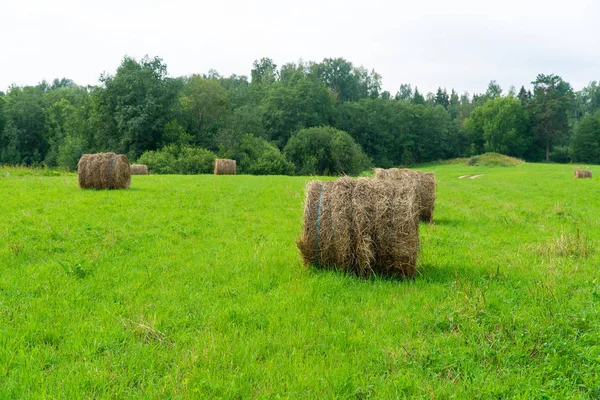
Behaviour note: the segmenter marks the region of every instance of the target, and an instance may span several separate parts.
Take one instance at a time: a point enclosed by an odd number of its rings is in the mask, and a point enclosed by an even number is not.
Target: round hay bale
[[[148,169],[147,165],[141,164],[131,164],[130,167],[130,171],[131,175],[148,175]]]
[[[80,158],[78,165],[78,176],[79,186],[84,189],[125,189],[130,187],[130,168],[128,158],[124,155],[118,155],[109,151],[109,153],[85,154]]]
[[[214,170],[214,175],[236,175],[236,161],[229,159],[215,159]]]
[[[357,180],[345,177],[332,182],[311,181],[307,184],[302,236],[296,241],[305,263],[324,268],[336,268],[362,276],[366,276],[375,273],[413,277],[416,272],[417,253],[419,248],[418,225],[419,208],[416,199],[416,186],[414,182],[402,182],[361,178]]]
[[[433,221],[433,214],[435,205],[436,193],[436,180],[435,173],[431,172],[420,172],[419,175],[419,190],[418,188],[420,203],[420,219],[429,223]]]
[[[414,180],[417,185],[417,199],[420,209],[420,220],[427,222],[432,222],[436,195],[436,183],[435,174],[432,172],[424,172],[405,169],[401,169],[395,168],[387,169],[375,168],[375,174],[377,179],[384,179],[401,181]]]
[[[574,174],[574,178],[576,179],[587,178],[592,178],[592,172],[589,170],[581,170],[577,169],[579,170],[575,170]]]

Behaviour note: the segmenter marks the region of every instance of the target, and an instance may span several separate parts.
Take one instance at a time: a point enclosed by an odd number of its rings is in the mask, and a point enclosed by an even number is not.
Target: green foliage
[[[442,90],[439,86],[435,96],[435,105],[439,105],[447,109],[450,103],[450,100],[447,92],[446,89]]]
[[[171,144],[157,151],[147,151],[139,158],[138,163],[147,165],[150,173],[159,174],[201,174],[210,173],[213,171],[216,154],[210,151],[200,147],[194,147],[187,145],[179,145]]]
[[[531,100],[532,96],[531,92],[525,90],[524,86],[522,86],[517,96],[521,103],[524,107],[528,106],[529,101]]]
[[[199,146],[212,151],[230,151],[240,143],[240,132],[267,140],[281,150],[292,135],[303,129],[318,126],[330,126],[348,132],[377,166],[386,167],[424,163],[494,151],[534,161],[544,160],[567,161],[573,152],[582,154],[580,159],[595,159],[595,139],[589,133],[589,120],[582,120],[600,110],[600,86],[594,81],[575,94],[568,83],[554,75],[539,75],[535,81],[533,94],[522,87],[517,96],[513,87],[505,97],[496,81],[491,81],[485,93],[470,95],[439,88],[436,93],[423,94],[409,84],[403,84],[394,99],[387,91],[381,91],[381,76],[372,70],[356,66],[342,58],[326,58],[321,62],[288,63],[279,68],[272,59],[264,58],[254,62],[250,77],[234,75],[223,77],[214,69],[203,75],[174,78],[168,77],[166,66],[159,57],[137,60],[125,56],[114,75],[102,74],[98,86],[82,87],[65,78],[24,87],[11,87],[7,94],[0,93],[0,163],[34,165],[42,164],[73,170],[81,154],[108,151],[127,154],[132,161],[147,151],[159,150],[166,146]],[[264,165],[254,171],[287,171],[279,154],[259,145],[268,155]],[[316,158],[306,156],[307,170],[313,170]]]
[[[363,68],[355,68],[352,63],[342,58],[326,58],[320,63],[315,63],[310,66],[311,73],[317,75],[321,80],[331,91],[335,98],[336,102],[343,103],[347,101],[358,101],[362,98],[378,98],[381,85],[381,76],[373,71],[369,72]]]
[[[85,152],[85,145],[81,138],[73,135],[68,135],[60,145],[58,149],[58,154],[56,160],[56,164],[68,170],[75,171],[77,167],[79,161],[81,157]]]
[[[184,84],[179,102],[179,119],[185,131],[193,137],[193,143],[206,148],[215,149],[218,147],[215,142],[215,136],[218,131],[224,125],[229,108],[229,100],[227,90],[221,86],[217,80],[204,78],[198,75],[193,75]]]
[[[170,121],[165,125],[163,137],[162,141],[163,145],[176,144],[180,145],[185,144],[191,144],[194,140],[193,136],[188,133],[185,129],[176,119]]]
[[[550,158],[552,162],[561,163],[567,163],[571,162],[571,151],[569,147],[567,146],[555,146],[550,154]]]
[[[594,114],[600,110],[600,86],[597,81],[591,81],[586,87],[582,88],[580,92],[575,93],[575,117],[580,118],[585,115],[590,115]]]
[[[488,87],[486,91],[485,96],[486,99],[493,100],[501,97],[502,95],[502,90],[495,80],[493,80],[489,82]]]
[[[132,58],[125,57],[114,76],[103,74],[100,79],[104,86],[96,89],[93,93],[95,97],[96,114],[95,121],[100,143],[99,148],[125,153],[132,159],[139,157],[144,151],[157,149],[162,140],[165,126],[172,118],[173,107],[176,103],[181,82],[177,80],[167,77],[167,68],[159,57],[152,58],[146,57],[139,62]]]
[[[375,165],[386,168],[402,164],[407,165],[447,158],[464,154],[464,141],[459,132],[459,126],[452,122],[448,113],[441,105],[433,107],[410,103],[405,101],[393,101],[382,99],[364,99],[356,103],[349,102],[339,107],[337,118],[339,128],[349,133],[362,147],[367,155],[372,158]]]
[[[466,165],[471,166],[494,167],[506,167],[521,166],[525,162],[519,159],[501,154],[491,152],[480,155],[471,157],[466,160]]]
[[[471,141],[476,147],[477,151],[495,152],[521,158],[533,143],[533,138],[529,132],[529,116],[519,100],[511,96],[506,96],[486,101],[483,105],[476,108],[464,122],[464,127]]]
[[[242,137],[237,144],[227,151],[226,157],[237,160],[237,172],[242,174],[265,175],[290,175],[294,173],[294,164],[287,160],[278,148],[264,139],[247,134]]]
[[[2,148],[2,144],[4,128],[6,124],[6,116],[5,111],[6,99],[4,93],[0,91],[0,149]],[[0,155],[0,162],[2,161],[1,156],[1,152]]]
[[[268,138],[276,143],[279,147],[283,147],[291,135],[301,129],[316,126],[326,125],[330,123],[332,117],[334,100],[326,86],[315,76],[306,73],[301,69],[293,73],[288,80],[275,82],[269,88],[262,106],[264,125]]]
[[[23,88],[12,86],[5,97],[4,112],[5,124],[3,132],[0,132],[0,162],[11,164],[37,164],[41,163],[48,148],[48,142],[45,132],[44,90],[41,86]]]
[[[329,127],[316,127],[302,130],[290,138],[284,150],[285,155],[296,165],[296,173],[300,175],[357,175],[371,166],[370,160],[363,152],[360,146],[345,132]]]
[[[425,100],[421,93],[418,91],[418,87],[415,87],[415,91],[411,101],[414,104],[419,105],[423,105],[425,102]]]
[[[600,111],[598,111],[593,115],[585,115],[576,126],[574,136],[572,140],[572,157],[574,162],[600,163]]]
[[[546,75],[540,74],[532,84],[534,85],[534,91],[533,98],[530,103],[531,113],[534,123],[534,132],[536,137],[545,149],[545,160],[550,161],[550,152],[553,146],[560,143],[568,134],[568,117],[567,112],[571,105],[573,97],[573,92],[570,84],[562,80],[559,76],[553,75]]]
[[[277,76],[277,65],[271,59],[267,58],[263,58],[259,61],[255,60],[253,64],[253,68],[251,72],[252,84],[257,85],[268,85],[272,83],[276,80]]]
[[[90,120],[92,109],[92,100],[86,88],[58,81],[53,85],[54,89],[46,93],[45,98],[46,110],[45,129],[49,145],[45,158],[45,164],[52,166],[60,166],[69,170],[75,170],[80,157],[85,151],[93,149],[93,132],[90,126]]]

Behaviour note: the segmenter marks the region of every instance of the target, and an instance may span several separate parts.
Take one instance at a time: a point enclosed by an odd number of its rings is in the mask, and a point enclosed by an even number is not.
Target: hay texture
[[[214,170],[214,175],[236,175],[236,161],[228,159],[215,159]]]
[[[385,169],[375,168],[376,179],[392,180],[401,182],[408,181],[415,181],[417,188],[417,199],[420,209],[419,219],[426,222],[432,222],[436,195],[436,180],[434,172],[424,172],[397,168]]]
[[[120,155],[111,152],[107,153],[89,154],[84,154],[79,161],[78,166],[78,176],[79,186],[84,189],[125,189],[130,187],[130,167],[128,159],[125,155]]]
[[[131,164],[130,167],[130,171],[131,175],[148,175],[148,169],[147,165],[141,164]]]
[[[575,170],[574,174],[574,178],[576,179],[585,178],[592,178],[592,172],[588,170]]]
[[[418,222],[419,207],[416,198],[416,186],[413,181],[401,182],[363,178],[356,180],[346,177],[330,182],[312,181],[307,183],[302,236],[296,241],[305,264],[326,268],[335,268],[362,276],[366,276],[376,273],[414,278],[419,247]]]

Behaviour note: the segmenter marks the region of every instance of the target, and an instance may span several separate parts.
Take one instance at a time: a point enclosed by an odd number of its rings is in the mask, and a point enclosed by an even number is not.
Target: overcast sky
[[[34,85],[43,80],[65,77],[83,85],[97,84],[101,72],[114,73],[125,54],[139,59],[145,55],[158,56],[166,63],[171,76],[189,75],[215,69],[222,75],[249,75],[254,60],[269,56],[278,65],[299,61],[320,61],[324,58],[342,57],[354,63],[376,71],[383,76],[383,88],[395,95],[401,83],[411,83],[423,92],[434,91],[438,86],[476,93],[484,92],[489,81],[495,79],[506,92],[510,85],[528,85],[539,73],[560,75],[578,90],[592,80],[600,80],[600,2],[596,0],[508,0],[491,2],[483,0],[457,0],[401,1],[307,0],[290,2],[283,0],[229,0],[199,1],[113,0],[93,1],[57,0],[0,0],[0,90],[5,91],[11,84]]]

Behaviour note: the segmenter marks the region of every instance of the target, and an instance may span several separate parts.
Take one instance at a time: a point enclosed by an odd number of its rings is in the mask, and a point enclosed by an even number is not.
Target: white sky
[[[410,83],[422,92],[435,91],[438,86],[476,93],[484,92],[489,81],[495,79],[506,92],[510,85],[529,85],[539,73],[560,75],[578,90],[592,80],[600,80],[600,0],[506,0],[502,1],[462,0],[397,1],[391,0],[308,0],[291,2],[283,0],[231,0],[197,1],[119,0],[87,1],[65,0],[0,0],[0,90],[5,91],[11,84],[34,85],[43,80],[66,77],[82,85],[97,84],[101,72],[114,73],[125,54],[139,59],[145,55],[160,56],[166,64],[171,77],[205,72],[212,68],[225,76],[232,74],[249,75],[254,60],[269,56],[278,66],[300,60],[319,61],[327,57],[342,57],[354,63],[376,71],[383,76],[383,88],[395,95],[401,83]]]

